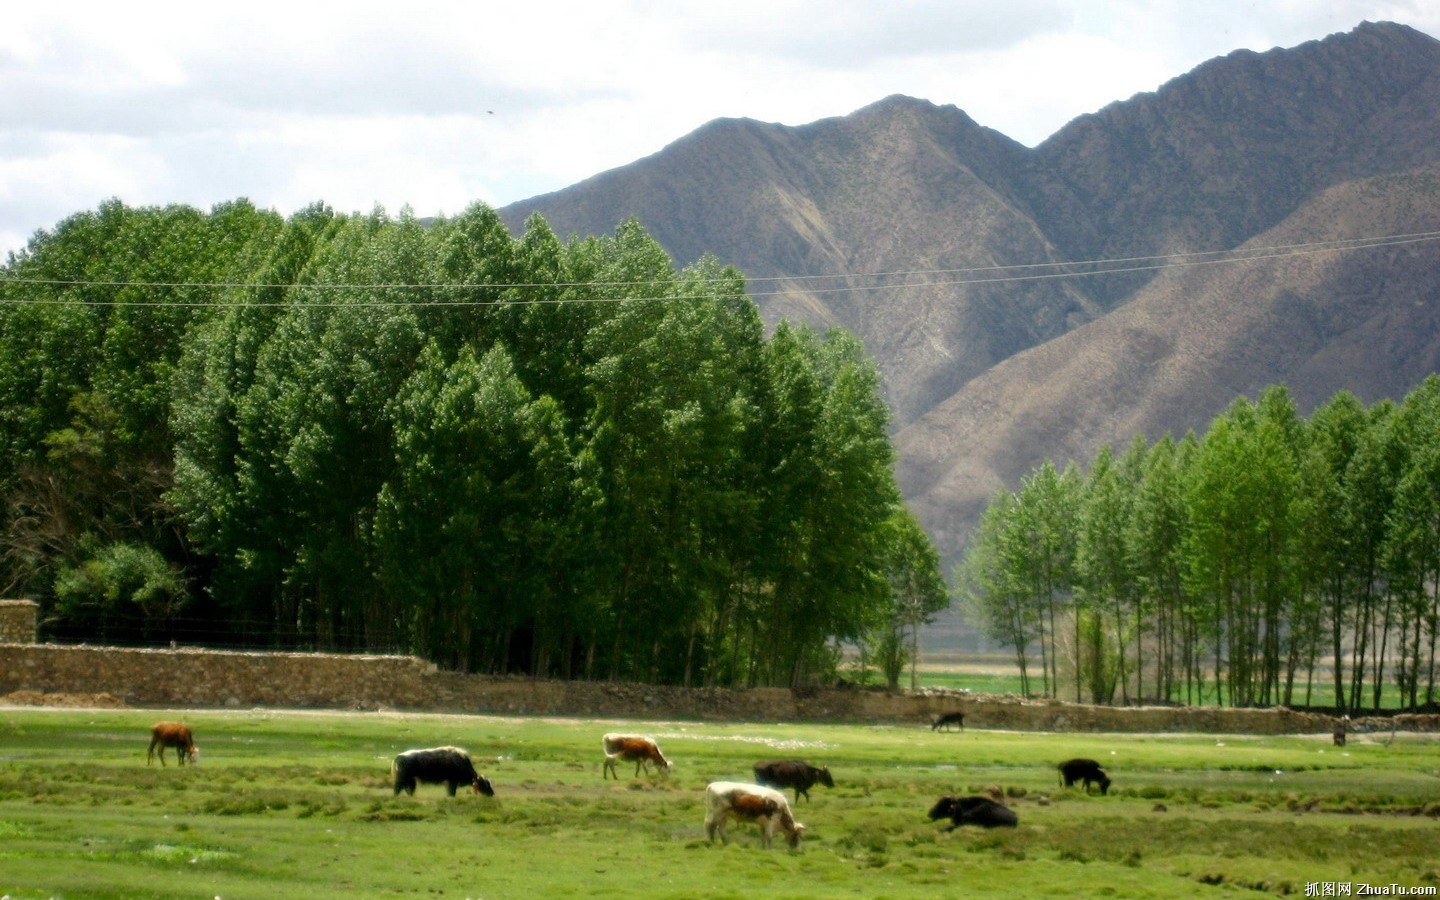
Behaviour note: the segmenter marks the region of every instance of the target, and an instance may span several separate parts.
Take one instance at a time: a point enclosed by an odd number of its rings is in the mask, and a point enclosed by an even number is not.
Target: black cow
[[[834,787],[834,782],[828,768],[815,767],[801,760],[784,760],[778,761],[755,763],[753,769],[757,784],[783,789],[793,787],[797,803],[802,794],[809,801],[808,789],[818,781],[827,787]]]
[[[1098,784],[1102,795],[1107,794],[1111,781],[1098,762],[1088,759],[1078,758],[1062,762],[1058,767],[1060,771],[1063,785],[1067,787],[1073,786],[1075,782],[1082,780],[1086,794],[1090,794],[1090,786],[1092,782]]]
[[[987,828],[1002,827],[1017,827],[1018,817],[1015,812],[1003,804],[987,797],[977,796],[960,797],[944,796],[939,799],[929,812],[929,819],[936,820],[949,817],[953,824],[945,830],[951,830],[962,825],[974,825]]]
[[[965,714],[959,711],[951,711],[938,716],[932,721],[932,731],[943,730],[949,731],[949,726],[953,724],[958,725],[961,731],[965,730],[963,725]]]
[[[396,756],[391,769],[394,780],[394,792],[397,796],[403,789],[409,796],[414,794],[418,782],[432,784],[445,783],[449,796],[455,797],[458,785],[470,785],[476,794],[494,796],[493,788],[488,778],[477,773],[467,752],[461,748],[447,746],[435,748],[407,750]]]

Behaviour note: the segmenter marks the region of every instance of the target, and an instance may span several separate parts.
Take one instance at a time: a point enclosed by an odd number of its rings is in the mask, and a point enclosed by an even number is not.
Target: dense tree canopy
[[[1200,437],[1164,438],[1151,446],[1138,436],[1122,458],[1103,447],[1084,475],[1073,467],[1060,476],[1048,463],[1025,479],[1018,491],[995,496],[958,571],[960,589],[976,625],[1014,650],[1024,673],[1037,652],[1044,668],[1043,692],[1059,693],[1062,677],[1077,696],[1104,702],[1135,699],[1261,705],[1322,703],[1350,710],[1436,704],[1440,616],[1440,376],[1431,376],[1398,405],[1385,400],[1368,409],[1343,391],[1303,420],[1283,387],[1268,388],[1256,402],[1240,397]]]
[[[285,219],[240,201],[203,213],[189,208],[135,209],[113,202],[65,221],[7,262],[0,282],[0,593],[37,598],[50,637],[415,652],[455,669],[704,684],[799,683],[833,673],[837,641],[870,642],[927,620],[946,600],[933,548],[900,506],[876,369],[851,335],[782,327],[767,338],[739,273],[708,258],[681,272],[635,221],[606,236],[560,241],[538,217],[515,239],[487,206],[423,225],[409,215],[341,216],[318,204]]]

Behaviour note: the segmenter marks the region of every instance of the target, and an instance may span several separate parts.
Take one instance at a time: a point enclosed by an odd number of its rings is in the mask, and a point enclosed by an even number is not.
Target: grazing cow
[[[1061,774],[1062,782],[1065,787],[1072,787],[1076,781],[1082,781],[1086,793],[1090,794],[1090,786],[1092,782],[1098,784],[1102,795],[1107,794],[1111,781],[1098,762],[1088,759],[1072,759],[1061,763],[1058,767]]]
[[[186,724],[176,722],[160,721],[152,726],[150,743],[147,752],[147,765],[150,765],[157,748],[162,767],[166,765],[164,755],[166,746],[175,748],[178,764],[182,766],[188,761],[193,764],[198,763],[198,748],[194,742],[191,730]]]
[[[950,731],[949,726],[953,724],[959,726],[960,731],[964,731],[964,713],[960,711],[952,711],[940,715],[933,719],[932,724],[932,731],[941,730]]]
[[[493,787],[488,779],[476,771],[467,751],[453,746],[407,750],[397,755],[392,763],[391,770],[395,796],[403,790],[413,796],[418,782],[433,784],[445,783],[449,796],[455,797],[458,785],[469,785],[477,795],[494,796]]]
[[[1338,721],[1334,728],[1332,737],[1334,745],[1338,747],[1345,747],[1347,740],[1347,735],[1349,720],[1348,714]]]
[[[636,762],[635,776],[638,777],[642,768],[648,773],[648,763],[654,762],[661,771],[668,773],[670,764],[663,755],[654,740],[648,736],[607,733],[602,738],[605,759],[602,770],[602,781],[608,774],[618,778],[615,768],[617,758]]]
[[[784,831],[791,848],[798,848],[805,826],[794,819],[788,802],[781,792],[765,786],[730,782],[713,782],[706,787],[706,805],[705,828],[708,840],[712,842],[718,831],[723,843],[728,843],[726,824],[731,816],[744,821],[754,821],[759,825],[762,845],[769,848],[777,828]]]
[[[929,819],[936,820],[949,817],[953,824],[945,830],[951,830],[962,825],[974,825],[987,828],[1002,827],[1017,827],[1018,817],[1015,812],[1003,804],[988,797],[976,796],[961,797],[945,796],[939,799],[929,812]]]
[[[798,759],[756,763],[753,768],[755,779],[758,784],[782,789],[794,788],[796,803],[802,795],[809,801],[808,789],[818,781],[827,787],[834,788],[834,782],[828,768],[816,767]]]

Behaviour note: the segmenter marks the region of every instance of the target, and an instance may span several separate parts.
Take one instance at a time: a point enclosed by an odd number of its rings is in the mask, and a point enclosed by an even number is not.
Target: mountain
[[[1367,401],[1401,396],[1440,364],[1440,242],[1430,239],[1349,250],[1314,247],[1316,243],[1440,231],[1440,42],[1405,25],[1364,23],[1352,31],[1287,49],[1240,51],[1208,62],[1158,88],[1076,119],[1036,148],[1027,148],[949,107],[896,95],[844,117],[793,128],[747,120],[714,121],[644,160],[500,210],[512,229],[538,211],[559,234],[610,233],[632,215],[683,265],[708,252],[743,269],[765,317],[847,327],[861,336],[881,370],[892,409],[902,490],[946,557],[953,562],[993,490],[1017,480],[1044,460],[1087,462],[1101,444],[1202,428],[1235,397],[1284,381],[1305,412],[1344,387]],[[1037,268],[1093,260],[1135,260],[1099,275],[1088,266]]]

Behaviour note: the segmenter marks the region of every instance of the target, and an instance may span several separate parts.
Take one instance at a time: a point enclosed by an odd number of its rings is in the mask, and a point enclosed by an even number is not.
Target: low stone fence
[[[483,676],[441,671],[420,658],[400,656],[235,652],[183,648],[174,650],[0,643],[0,698],[102,694],[131,706],[380,709],[468,713],[736,721],[845,721],[924,725],[941,712],[963,710],[968,726],[1023,731],[1100,732],[1197,732],[1267,734],[1329,734],[1337,723],[1333,717],[1292,711],[1174,707],[1102,707],[935,690],[912,693],[856,688],[790,690],[779,688],[735,690]],[[1378,730],[1440,731],[1440,716],[1401,716],[1367,725]],[[1358,719],[1351,728],[1364,729],[1368,723]]]

